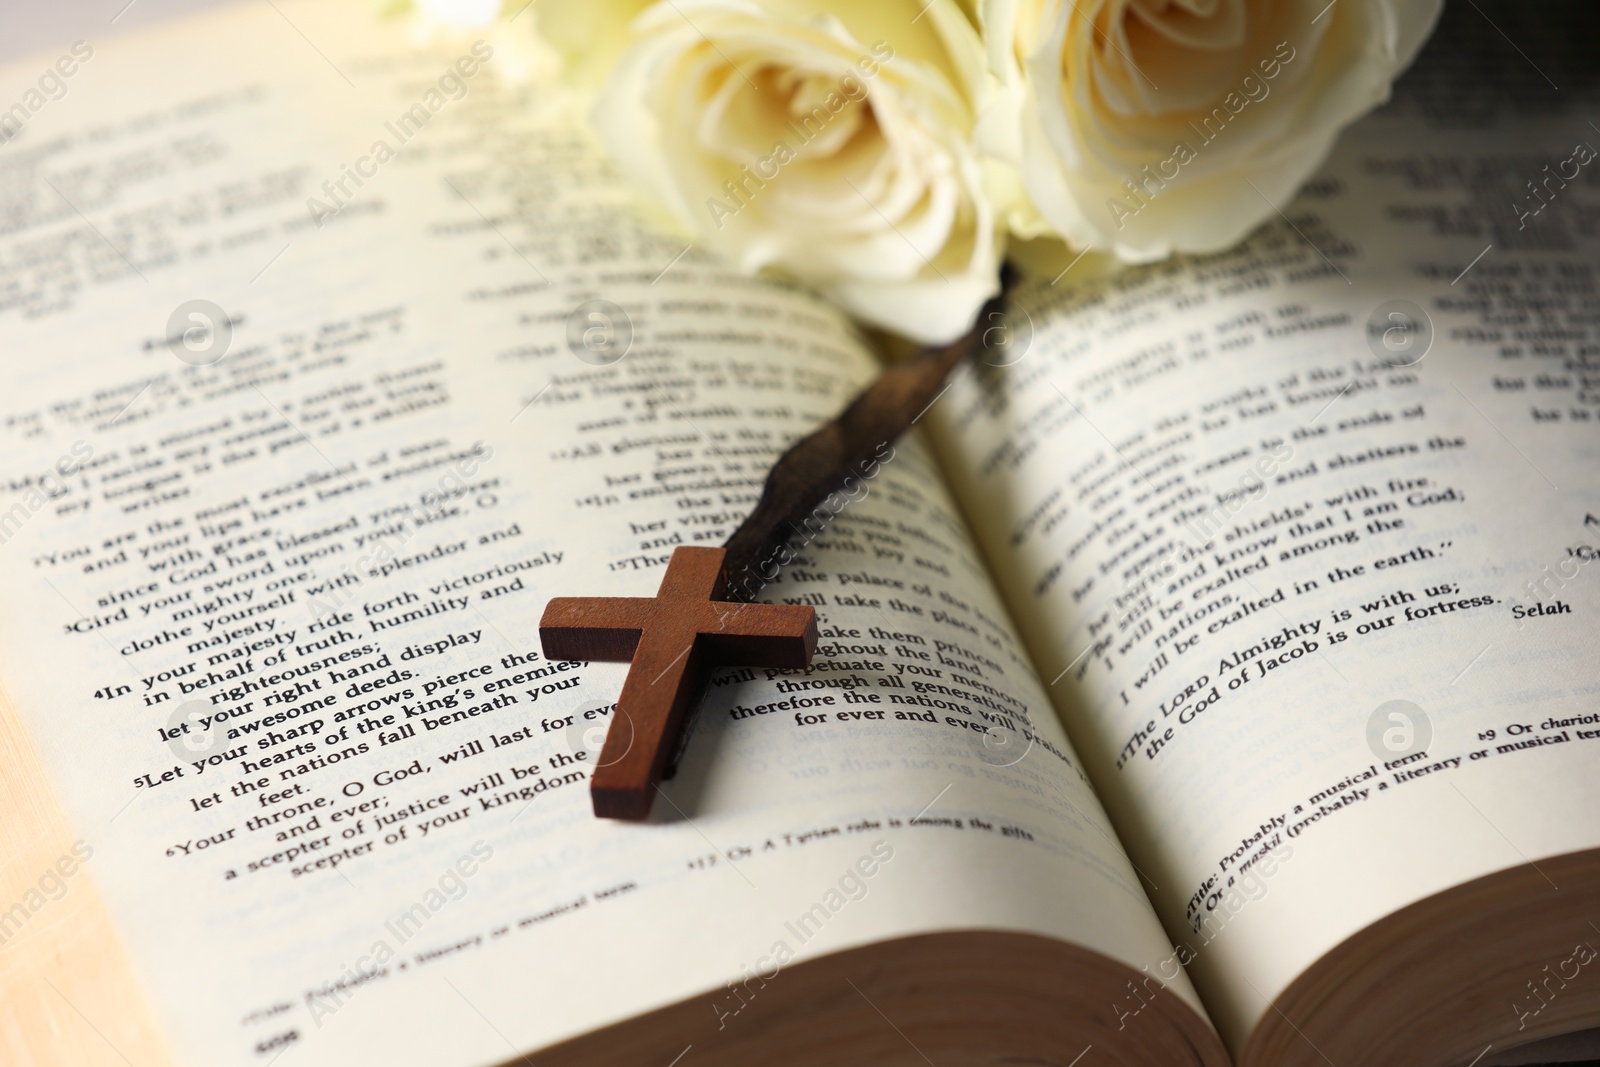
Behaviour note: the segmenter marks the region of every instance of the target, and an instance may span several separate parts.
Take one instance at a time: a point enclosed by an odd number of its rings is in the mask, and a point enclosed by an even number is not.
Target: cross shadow
[[[653,825],[692,821],[701,811],[704,793],[727,730],[726,712],[725,701],[713,699],[717,695],[735,690],[735,685],[716,687],[708,681],[705,690],[697,696],[693,705],[692,719],[688,722],[673,763],[669,762],[668,772],[672,776],[664,779],[658,789],[648,822]],[[709,677],[716,678],[730,673],[731,667],[712,671]]]

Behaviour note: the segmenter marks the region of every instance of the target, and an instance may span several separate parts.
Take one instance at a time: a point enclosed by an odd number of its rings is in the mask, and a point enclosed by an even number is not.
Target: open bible
[[[1002,335],[860,479],[857,492],[805,524],[761,600],[816,606],[822,638],[811,670],[725,670],[714,678],[685,758],[643,826],[595,820],[586,789],[626,666],[543,659],[536,621],[551,596],[648,596],[676,546],[721,544],[753,504],[776,455],[834,413],[881,365],[870,338],[805,290],[740,275],[646,218],[597,150],[524,20],[459,38],[373,17],[363,5],[247,4],[9,67],[0,85],[44,86],[1,119],[0,323],[6,356],[0,513],[0,1046],[4,1063],[233,1065],[603,1063],[1489,1064],[1600,1023],[1600,806],[1594,562],[1599,528],[1595,131],[1575,106],[1503,107],[1421,64],[1418,89],[1349,131],[1319,177],[1235,252],[1126,270],[1030,245]]]

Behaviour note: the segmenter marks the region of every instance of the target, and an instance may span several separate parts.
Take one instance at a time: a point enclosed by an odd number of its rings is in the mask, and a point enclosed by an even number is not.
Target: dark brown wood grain
[[[693,705],[698,702],[714,667],[732,665],[804,669],[808,666],[818,638],[815,610],[810,607],[726,602],[723,548],[679,547],[674,551],[656,598],[552,598],[540,622],[541,643],[547,659],[632,661],[612,722],[591,775],[591,798],[596,816],[637,821],[648,817],[656,788],[677,745]]]
[[[769,473],[756,507],[726,542],[729,599],[751,600],[787,560],[785,546],[805,529],[806,520],[829,522],[834,513],[818,514],[819,505],[854,479],[870,478],[894,441],[923,415],[943,391],[949,374],[968,354],[982,347],[987,333],[1003,312],[1013,276],[1009,269],[1003,273],[1003,291],[985,304],[969,333],[945,346],[927,348],[887,369],[833,420],[787,449]]]
[[[718,666],[808,667],[818,639],[814,608],[749,603],[791,557],[788,545],[797,535],[832,520],[844,506],[819,508],[824,501],[845,489],[843,500],[860,498],[850,482],[872,478],[892,454],[892,443],[942,395],[948,375],[969,353],[981,349],[1003,308],[1014,275],[1002,272],[1002,293],[984,305],[970,333],[946,346],[929,348],[888,368],[834,420],[790,447],[771,470],[755,508],[722,548],[678,547],[655,598],[553,598],[539,624],[544,656],[554,660],[632,661],[591,780],[591,798],[596,816],[632,820],[647,819],[660,781],[674,770],[711,673]]]

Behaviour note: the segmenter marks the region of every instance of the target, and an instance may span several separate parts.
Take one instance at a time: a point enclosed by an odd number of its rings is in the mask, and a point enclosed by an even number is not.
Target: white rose
[[[667,206],[700,244],[719,252],[747,272],[772,267],[816,288],[861,319],[924,342],[946,341],[968,329],[983,301],[997,291],[1002,234],[985,188],[985,169],[972,143],[977,96],[986,79],[982,49],[973,26],[953,0],[825,3],[821,0],[665,0],[625,18],[643,5],[601,0],[544,0],[540,27],[590,78],[603,80],[594,112],[595,128],[626,174]]]
[[[991,67],[1001,82],[999,98],[986,114],[979,143],[1017,167],[1039,217],[1015,216],[1012,224],[1024,232],[1052,229],[1076,245],[1108,250],[1125,260],[1148,261],[1176,251],[1205,252],[1228,248],[1287,201],[1322,162],[1342,128],[1388,97],[1391,82],[1416,53],[1439,13],[1439,0],[1002,0],[981,0],[981,16]]]

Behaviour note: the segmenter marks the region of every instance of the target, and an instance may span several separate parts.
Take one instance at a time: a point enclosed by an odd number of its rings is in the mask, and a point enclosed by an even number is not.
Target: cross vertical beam
[[[632,662],[591,781],[591,797],[596,816],[637,821],[648,817],[657,785],[697,700],[716,666],[734,665],[802,669],[808,666],[818,640],[815,610],[808,606],[735,603],[719,599],[726,593],[725,551],[719,548],[677,547],[655,598],[552,598],[540,622],[541,641],[546,658]]]

